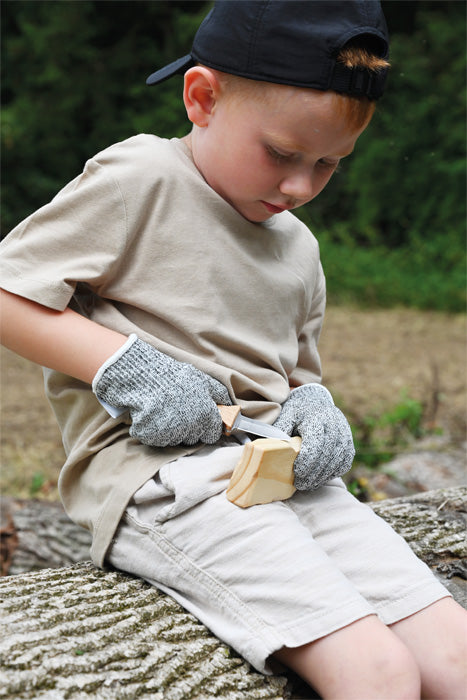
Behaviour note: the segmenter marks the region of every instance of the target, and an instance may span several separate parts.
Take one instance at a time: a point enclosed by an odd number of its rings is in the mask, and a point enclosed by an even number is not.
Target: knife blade
[[[232,432],[238,431],[252,434],[260,437],[275,438],[290,441],[291,437],[286,433],[280,429],[258,420],[245,417],[240,412],[240,406],[235,406],[217,405],[222,417],[224,434],[230,436]],[[112,406],[102,399],[96,397],[111,417],[116,418],[129,410],[126,408],[119,408]]]
[[[290,441],[291,437],[286,433],[278,428],[258,420],[245,417],[241,413],[240,406],[233,406],[217,405],[221,415],[224,427],[223,433],[229,437],[233,432],[238,431],[244,432],[263,437],[280,439]]]

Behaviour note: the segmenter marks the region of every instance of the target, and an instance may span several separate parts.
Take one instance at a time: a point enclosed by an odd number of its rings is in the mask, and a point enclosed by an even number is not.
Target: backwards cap
[[[198,63],[228,73],[250,79],[337,92],[377,99],[382,95],[387,73],[386,69],[374,72],[361,68],[349,68],[336,60],[339,52],[350,40],[356,40],[372,54],[387,59],[389,45],[387,27],[379,0],[217,0],[216,4],[203,21],[195,36],[191,52],[150,75],[146,81],[148,85],[158,84],[175,74],[180,74]]]

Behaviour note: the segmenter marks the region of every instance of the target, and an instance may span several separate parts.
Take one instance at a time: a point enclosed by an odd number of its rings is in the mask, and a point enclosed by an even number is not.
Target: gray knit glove
[[[351,468],[355,452],[350,426],[341,411],[335,406],[330,392],[320,384],[311,383],[293,389],[289,397],[284,403],[279,417],[274,424],[292,436],[297,435],[302,437],[301,449],[294,463],[294,485],[299,490],[313,490],[335,477],[343,475]]]
[[[231,401],[227,390],[221,383],[189,364],[180,362],[160,352],[132,334],[125,345],[106,361],[94,377],[92,388],[101,403],[115,416],[128,409],[132,420],[130,435],[146,445],[163,447],[169,445],[173,446],[181,444],[192,445],[200,441],[209,444],[217,443],[222,433],[222,420],[216,404],[230,405]],[[112,407],[120,409],[112,413]]]

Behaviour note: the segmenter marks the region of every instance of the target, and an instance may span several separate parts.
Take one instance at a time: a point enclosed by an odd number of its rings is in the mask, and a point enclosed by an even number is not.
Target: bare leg
[[[444,598],[419,612],[391,626],[392,630],[411,651],[416,660],[421,673],[422,697],[432,700],[466,700],[467,696],[467,612],[451,598]]]
[[[297,648],[283,648],[274,654],[275,658],[296,672],[318,692],[324,700],[388,700],[388,698],[400,700],[420,700],[420,676],[415,659],[398,637],[375,616],[369,616],[316,641]]]

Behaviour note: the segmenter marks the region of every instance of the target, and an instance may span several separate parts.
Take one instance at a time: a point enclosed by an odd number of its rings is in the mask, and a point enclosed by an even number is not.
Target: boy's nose
[[[304,203],[312,199],[313,193],[313,187],[312,176],[308,173],[295,173],[294,175],[288,176],[281,181],[279,187],[280,192],[288,197],[301,203]]]

